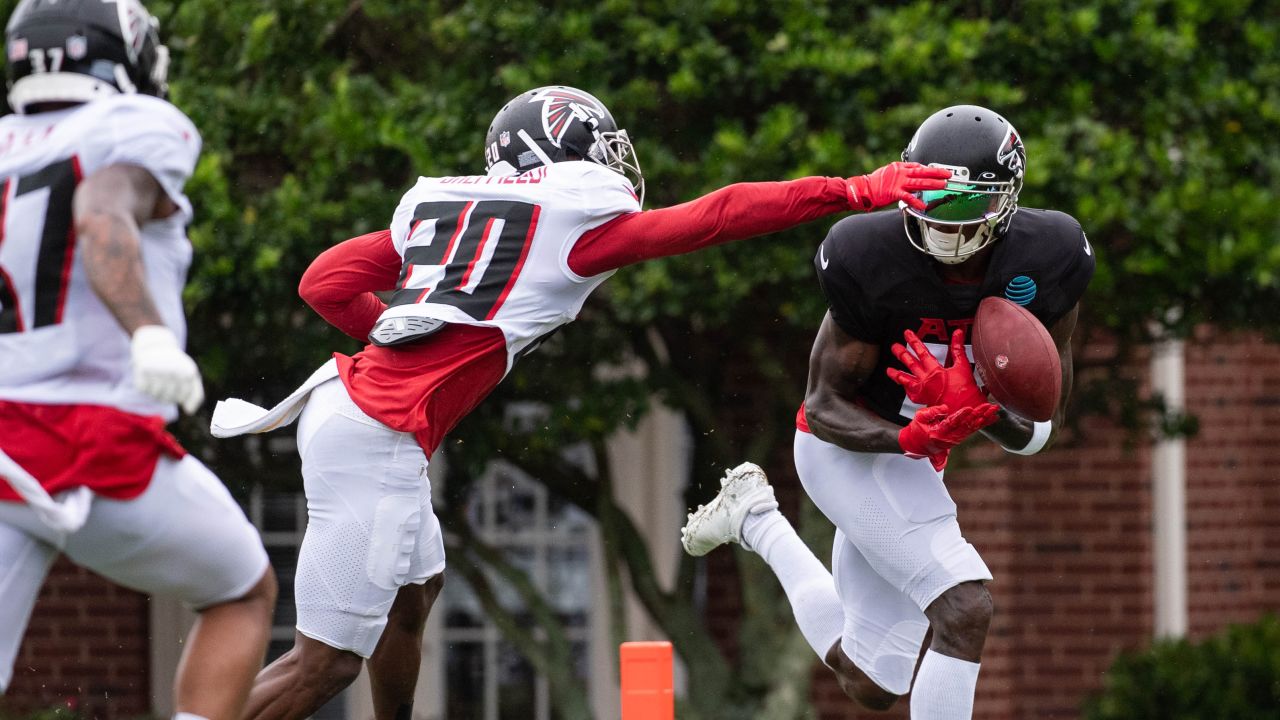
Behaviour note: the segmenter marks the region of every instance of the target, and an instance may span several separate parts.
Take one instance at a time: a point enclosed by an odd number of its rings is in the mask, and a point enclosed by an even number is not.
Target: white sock
[[[207,720],[209,719],[192,713],[178,712],[173,715],[172,720]]]
[[[749,514],[744,521],[742,531],[743,546],[759,555],[768,563],[782,585],[802,633],[821,661],[825,662],[827,653],[842,635],[844,624],[844,614],[832,576],[799,537],[785,517],[777,509]]]
[[[975,693],[980,664],[955,658],[928,650],[917,674],[910,701],[910,720],[968,720],[972,717]]]

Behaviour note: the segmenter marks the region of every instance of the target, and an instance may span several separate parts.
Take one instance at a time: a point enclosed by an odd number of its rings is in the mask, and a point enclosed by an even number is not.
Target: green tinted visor
[[[923,211],[916,211],[916,214],[928,220],[957,223],[965,223],[988,219],[992,216],[999,213],[1004,194],[1001,190],[989,187],[987,183],[976,184],[960,182],[949,182],[944,189],[923,191],[915,194],[927,205]]]

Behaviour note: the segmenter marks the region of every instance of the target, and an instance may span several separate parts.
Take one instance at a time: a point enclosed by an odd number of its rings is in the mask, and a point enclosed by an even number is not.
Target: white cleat
[[[689,514],[686,525],[681,529],[682,545],[687,553],[693,556],[703,556],[718,546],[730,542],[742,543],[741,530],[747,514],[772,510],[778,507],[773,491],[763,470],[753,463],[746,462],[728,471],[721,481],[721,489],[717,496],[704,506]]]

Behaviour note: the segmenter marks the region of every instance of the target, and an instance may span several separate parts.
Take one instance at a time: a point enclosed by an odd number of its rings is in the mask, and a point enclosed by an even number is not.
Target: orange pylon
[[[673,652],[671,642],[626,642],[620,646],[621,668],[621,720],[674,720],[673,663]]]

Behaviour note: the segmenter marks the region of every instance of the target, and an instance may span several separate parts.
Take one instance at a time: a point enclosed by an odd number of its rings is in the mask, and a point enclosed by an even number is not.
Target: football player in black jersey
[[[795,463],[806,492],[837,527],[831,575],[809,551],[777,508],[764,473],[749,463],[729,472],[716,499],[691,515],[684,532],[685,549],[697,556],[732,540],[763,556],[783,584],[802,632],[850,697],[871,708],[887,708],[910,689],[913,720],[969,718],[992,605],[985,583],[992,576],[975,549],[963,537],[941,473],[951,448],[978,429],[1011,453],[1028,455],[1042,450],[1062,416],[1072,383],[1071,339],[1079,301],[1095,269],[1092,251],[1077,220],[1060,212],[1017,207],[1027,158],[1019,134],[1006,119],[986,108],[965,105],[941,109],[919,127],[902,158],[953,171],[946,189],[919,194],[926,207],[851,216],[834,225],[814,260],[829,307],[812,350],[807,394],[796,425]],[[965,338],[980,299],[999,295],[1025,306],[1047,327],[1059,351],[1063,376],[1062,399],[1052,422],[1033,423],[990,405],[973,380]],[[912,678],[927,629],[934,632],[913,687]],[[923,383],[925,373],[941,373],[946,382]],[[949,353],[957,360],[943,368]]]

